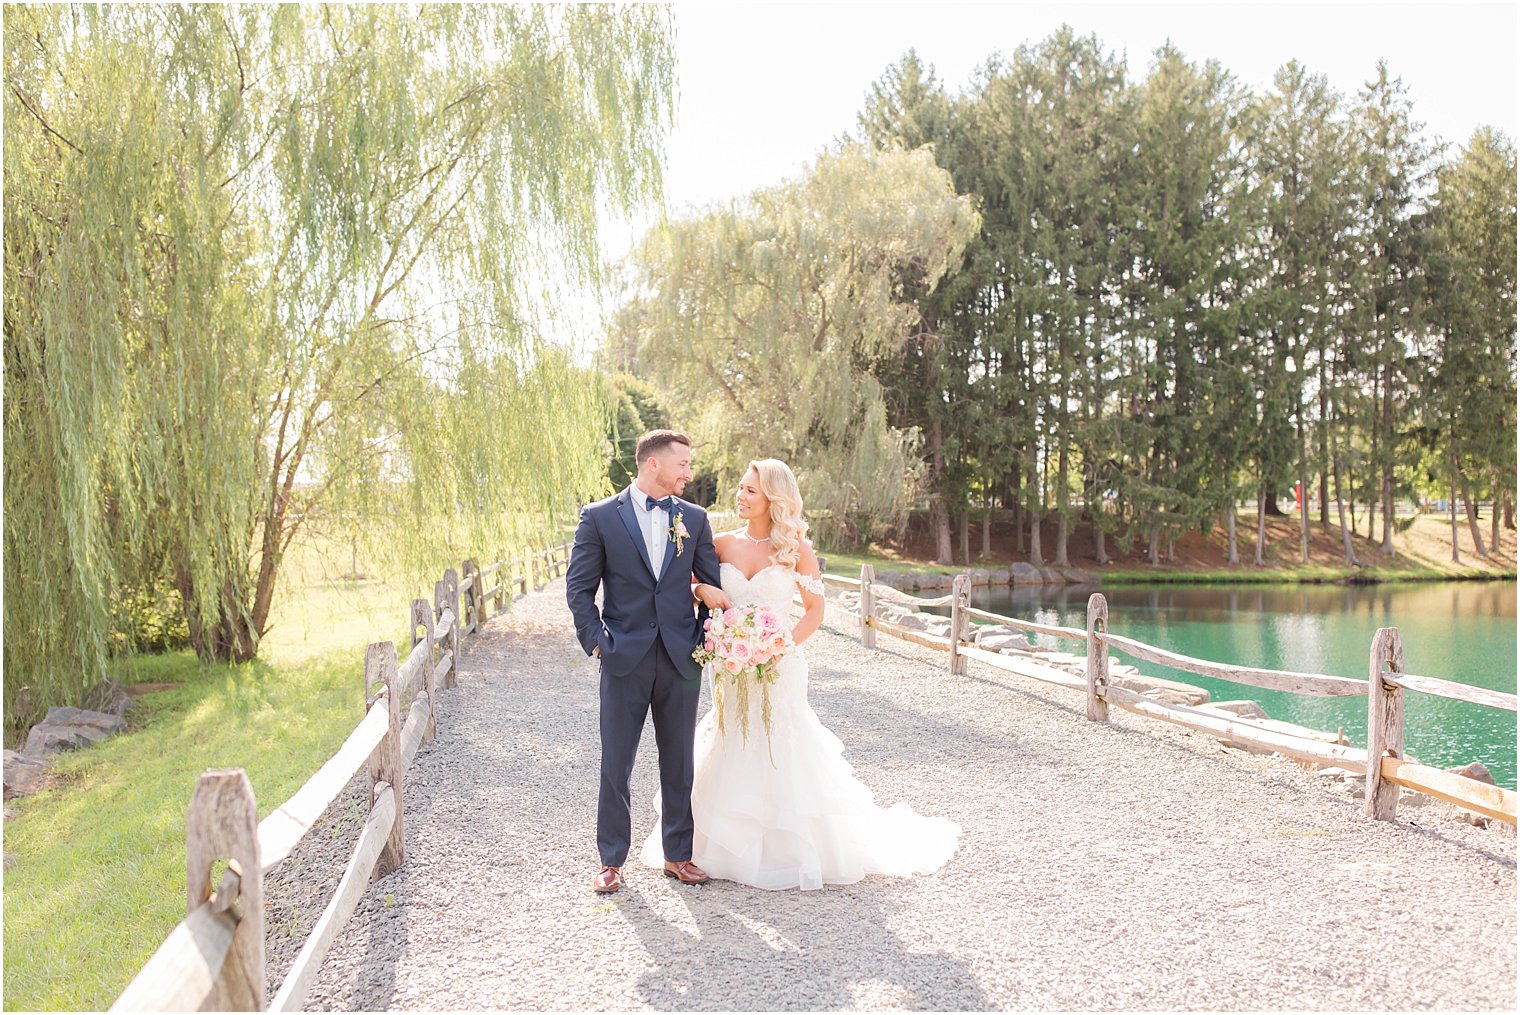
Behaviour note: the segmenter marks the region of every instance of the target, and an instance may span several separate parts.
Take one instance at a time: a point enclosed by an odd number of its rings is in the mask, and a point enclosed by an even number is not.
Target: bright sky
[[[672,213],[743,194],[793,175],[824,146],[853,127],[867,89],[910,48],[915,48],[952,93],[964,89],[987,58],[1045,38],[1065,22],[1127,57],[1132,75],[1143,76],[1155,49],[1170,39],[1191,60],[1217,59],[1245,85],[1263,91],[1277,68],[1294,57],[1349,96],[1374,74],[1379,57],[1404,81],[1429,134],[1461,144],[1480,123],[1517,135],[1517,7],[1513,4],[1215,3],[766,4],[676,3],[679,97],[676,128],[668,144],[667,198]]]
[[[1214,58],[1252,90],[1266,90],[1276,69],[1294,57],[1349,97],[1373,76],[1380,57],[1402,78],[1429,135],[1460,145],[1483,123],[1517,135],[1517,7],[1512,3],[1212,3],[990,3],[986,4],[780,3],[676,3],[679,99],[676,125],[667,147],[667,206],[675,216],[793,177],[830,141],[852,130],[868,88],[910,48],[916,48],[951,93],[962,91],[989,56],[1042,40],[1064,23],[1127,56],[1132,77],[1144,76],[1154,50],[1169,39],[1194,62]],[[609,256],[620,257],[657,216],[649,215],[630,223],[609,223],[602,242]]]

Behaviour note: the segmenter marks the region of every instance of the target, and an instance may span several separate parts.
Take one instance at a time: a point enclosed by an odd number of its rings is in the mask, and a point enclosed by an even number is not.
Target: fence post
[[[507,584],[511,576],[508,560],[504,550],[500,560],[500,565],[497,575],[498,580],[494,606],[495,613],[499,615],[506,610],[509,593],[507,589]]]
[[[396,803],[396,816],[389,837],[378,858],[371,881],[378,880],[400,868],[405,863],[405,846],[403,812],[403,763],[401,745],[401,725],[399,703],[399,678],[396,652],[393,642],[370,643],[365,652],[365,670],[366,694],[372,693],[377,684],[383,683],[387,699],[389,722],[387,734],[371,755],[368,766],[371,783],[371,806],[373,806],[379,783],[390,784]]]
[[[412,601],[411,610],[412,644],[413,648],[421,641],[426,641],[426,671],[424,677],[424,688],[428,696],[429,714],[424,739],[430,742],[436,735],[436,718],[438,706],[436,680],[437,650],[432,608],[427,600],[419,598]],[[418,632],[419,626],[423,632],[423,637],[419,639]]]
[[[463,629],[464,620],[461,613],[458,572],[452,568],[445,570],[443,577],[444,598],[439,607],[449,609],[455,617],[450,640],[450,647],[454,656],[454,665],[446,682],[445,687],[454,687],[453,674],[459,663],[463,641]]]
[[[870,564],[862,564],[860,576],[860,640],[863,648],[875,648],[876,630],[869,625],[874,612],[874,595],[871,588],[874,578],[874,567]]]
[[[466,629],[470,633],[478,632],[480,625],[480,603],[476,592],[477,586],[476,582],[477,568],[474,559],[467,559],[462,562],[460,577],[460,588],[463,604],[463,611],[467,619]]]
[[[1384,756],[1402,757],[1404,752],[1404,733],[1402,688],[1387,684],[1383,678],[1384,664],[1391,673],[1402,673],[1404,668],[1401,640],[1396,627],[1379,628],[1373,640],[1369,660],[1367,772],[1365,791],[1365,812],[1371,818],[1390,821],[1395,819],[1400,787],[1382,778],[1381,761]]]
[[[960,653],[960,646],[969,626],[969,615],[963,611],[969,606],[970,582],[970,575],[962,572],[954,577],[952,583],[950,645],[949,671],[951,675],[965,675],[967,671],[966,657]]]
[[[1087,613],[1086,717],[1091,721],[1108,722],[1108,705],[1105,697],[1109,670],[1108,642],[1099,636],[1105,634],[1108,617],[1108,608],[1105,597],[1100,593],[1094,593],[1089,597]]]
[[[264,904],[256,802],[246,775],[242,769],[208,770],[199,777],[186,818],[187,912],[192,911],[214,897],[210,879],[213,862],[224,858],[240,880],[237,898],[218,899],[213,903],[219,910],[236,906],[237,925],[225,960],[202,1005],[202,1010],[264,1011],[266,1005]]]
[[[488,607],[486,601],[484,580],[482,571],[475,562],[470,561],[471,571],[473,578],[471,593],[475,615],[475,630],[479,633],[488,617]]]
[[[454,613],[455,619],[445,643],[452,656],[453,664],[445,677],[444,688],[450,688],[456,686],[455,674],[458,666],[461,646],[460,629],[461,622],[458,616],[458,607],[457,578],[453,569],[445,570],[443,579],[435,585],[435,617],[441,617],[442,613],[446,609]]]

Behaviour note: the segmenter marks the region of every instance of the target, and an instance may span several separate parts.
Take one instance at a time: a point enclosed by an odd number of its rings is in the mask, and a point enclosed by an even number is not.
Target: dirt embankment
[[[1361,568],[1350,567],[1345,561],[1339,527],[1333,524],[1327,531],[1311,516],[1308,564],[1301,563],[1298,516],[1267,516],[1265,566],[1276,571],[1304,571],[1305,577],[1336,578],[1329,570],[1350,578],[1360,572],[1395,577],[1400,572],[1431,577],[1513,576],[1516,569],[1516,532],[1500,525],[1499,547],[1490,546],[1491,520],[1487,514],[1480,516],[1480,532],[1488,554],[1479,556],[1465,521],[1459,517],[1458,540],[1461,563],[1451,562],[1451,527],[1447,516],[1424,514],[1397,518],[1394,536],[1395,552],[1391,557],[1380,552],[1381,522],[1377,530],[1378,540],[1367,539],[1365,519],[1360,519],[1363,534],[1353,537],[1353,546]],[[1147,545],[1139,533],[1126,550],[1111,534],[1106,541],[1109,564],[1098,565],[1092,527],[1078,523],[1068,538],[1069,566],[1101,573],[1153,570],[1158,573],[1195,574],[1237,571],[1244,577],[1260,570],[1254,564],[1256,513],[1243,511],[1237,518],[1238,565],[1229,563],[1227,534],[1222,524],[1205,534],[1189,530],[1174,541],[1169,559],[1165,542],[1161,545],[1162,563],[1154,568],[1146,561]],[[927,517],[915,514],[903,544],[877,548],[912,563],[932,563],[936,550]],[[1022,539],[1004,512],[992,522],[990,561],[1006,562],[1029,559],[1027,531]],[[1045,564],[1054,560],[1058,525],[1048,519],[1041,525],[1041,545]],[[972,564],[982,563],[982,523],[973,522],[968,532]],[[957,536],[953,540],[955,563],[965,563]]]

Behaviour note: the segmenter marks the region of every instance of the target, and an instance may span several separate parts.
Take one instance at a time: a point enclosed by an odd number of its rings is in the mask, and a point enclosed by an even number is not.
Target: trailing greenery
[[[763,190],[691,221],[672,223],[651,233],[634,259],[637,295],[621,310],[608,356],[653,378],[666,405],[683,407],[675,424],[689,431],[722,477],[734,481],[753,457],[779,457],[792,461],[821,533],[852,541],[901,526],[916,487],[915,429],[889,424],[881,384],[863,364],[915,340],[918,310],[898,297],[901,274],[911,272],[928,291],[955,265],[977,226],[976,213],[926,151],[882,150],[847,145],[822,154],[800,179]]]
[[[674,93],[670,11],[655,7],[431,5],[37,6],[5,9],[5,716],[15,727],[103,675],[126,592],[172,582],[181,600],[188,639],[203,660],[247,661],[259,651],[288,546],[312,521],[348,535],[372,560],[420,579],[438,560],[506,549],[537,537],[536,519],[558,515],[606,482],[602,389],[568,351],[539,341],[534,323],[563,292],[601,284],[597,213],[657,198]]]

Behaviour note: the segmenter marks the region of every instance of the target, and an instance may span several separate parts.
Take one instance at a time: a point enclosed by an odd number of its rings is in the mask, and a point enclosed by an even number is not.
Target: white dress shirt
[[[630,496],[645,542],[654,575],[657,581],[661,575],[666,544],[669,540],[670,514],[662,508],[649,509],[646,502],[651,495],[641,490],[636,482],[629,487]]]

